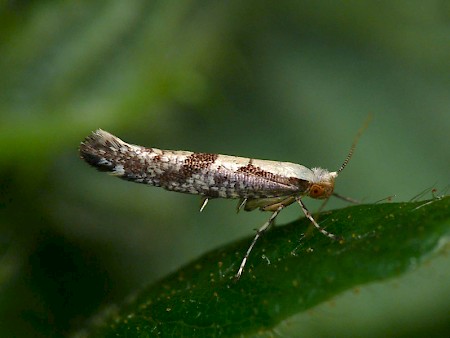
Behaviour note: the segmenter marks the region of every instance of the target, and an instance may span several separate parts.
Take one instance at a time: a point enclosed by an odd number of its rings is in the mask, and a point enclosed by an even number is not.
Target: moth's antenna
[[[345,159],[343,163],[337,172],[338,173],[340,173],[346,166],[350,160],[353,154],[357,144],[362,134],[368,126],[372,119],[372,114],[369,114],[365,121],[363,125],[359,130],[353,142],[349,152],[346,159]]]

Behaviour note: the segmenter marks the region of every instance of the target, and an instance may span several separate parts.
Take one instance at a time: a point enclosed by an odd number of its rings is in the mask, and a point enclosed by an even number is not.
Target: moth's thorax
[[[335,179],[337,176],[337,172],[329,172],[328,170],[320,168],[312,168],[313,176],[310,182],[310,185],[307,194],[309,197],[317,199],[323,199],[327,198],[331,196],[333,192]]]

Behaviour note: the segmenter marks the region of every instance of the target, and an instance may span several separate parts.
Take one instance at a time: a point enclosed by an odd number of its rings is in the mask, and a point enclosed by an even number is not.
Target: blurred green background
[[[375,117],[361,139],[353,159],[337,181],[336,192],[371,203],[395,194],[394,201],[407,201],[425,189],[435,187],[442,195],[450,182],[450,3],[444,0],[420,1],[149,1],[10,1],[0,2],[0,337],[61,336],[76,329],[102,306],[121,301],[132,292],[164,276],[208,250],[253,233],[269,216],[261,212],[235,214],[236,201],[215,200],[199,215],[200,198],[124,182],[97,172],[78,159],[77,146],[91,131],[101,127],[132,143],[170,149],[219,153],[292,162],[336,170],[344,160],[354,136],[369,112]],[[448,258],[405,287],[417,286],[400,299],[417,298],[427,289],[417,307],[424,312],[441,314],[449,309],[450,291],[446,284],[449,266]],[[381,291],[373,287],[356,311],[370,315],[370,308],[379,310],[362,330],[382,326],[399,311]],[[342,319],[337,311],[327,309],[302,322],[327,335],[326,327],[355,320],[348,313]],[[277,219],[279,225],[303,216],[299,208],[291,207]],[[329,208],[345,206],[341,201],[330,201]],[[304,202],[314,211],[318,204],[308,200]],[[348,304],[350,314],[356,296]],[[430,318],[422,327],[434,324]]]

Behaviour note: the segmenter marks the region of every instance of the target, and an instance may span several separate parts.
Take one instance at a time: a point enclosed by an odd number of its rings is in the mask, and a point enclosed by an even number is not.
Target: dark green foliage
[[[156,335],[167,336],[234,336],[269,331],[282,320],[312,307],[346,290],[365,283],[391,278],[412,269],[435,254],[441,253],[442,241],[450,233],[450,197],[426,201],[406,203],[393,203],[355,206],[320,214],[321,223],[329,230],[343,237],[342,242],[333,242],[316,231],[308,231],[303,235],[309,224],[306,219],[280,227],[276,227],[260,240],[250,258],[247,270],[239,281],[235,281],[233,276],[249,243],[250,239],[231,244],[207,254],[164,279],[138,293],[135,299],[105,321],[100,327],[92,331],[92,335],[113,337],[120,336],[144,337]]]

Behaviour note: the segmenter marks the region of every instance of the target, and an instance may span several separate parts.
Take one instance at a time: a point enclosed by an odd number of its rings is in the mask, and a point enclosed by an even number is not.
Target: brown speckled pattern
[[[97,130],[80,145],[80,157],[100,171],[106,171],[125,180],[161,187],[168,190],[186,193],[202,195],[208,197],[237,198],[264,198],[282,196],[298,195],[304,193],[309,187],[310,182],[294,177],[285,177],[268,172],[252,164],[253,160],[240,158],[235,170],[227,169],[231,166],[224,162],[231,160],[229,156],[214,154],[164,150],[143,147],[129,144],[102,130]],[[242,162],[242,166],[238,165]]]

